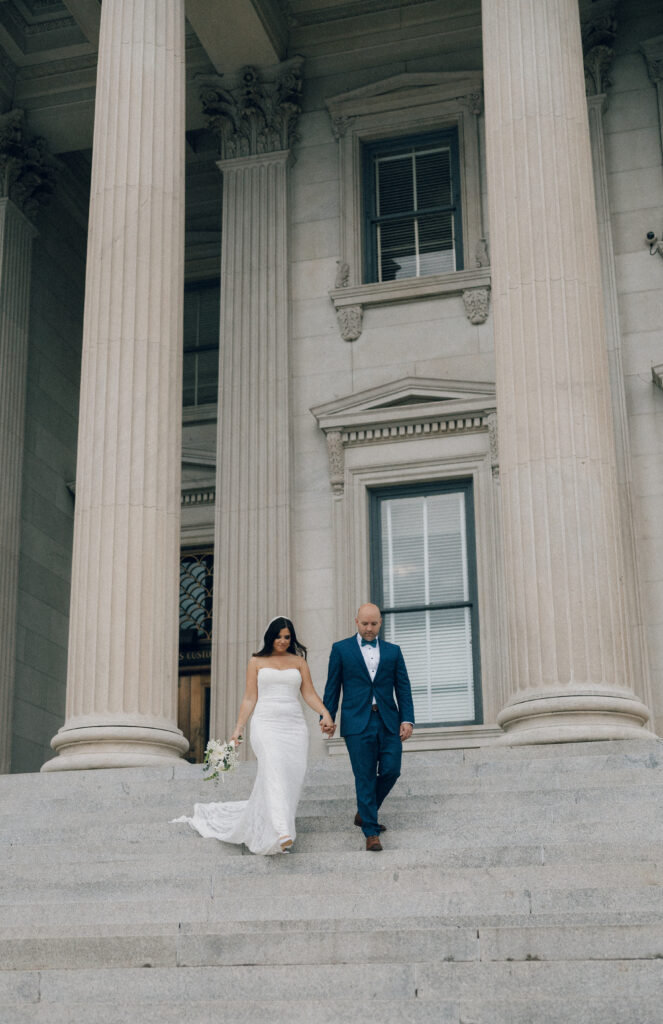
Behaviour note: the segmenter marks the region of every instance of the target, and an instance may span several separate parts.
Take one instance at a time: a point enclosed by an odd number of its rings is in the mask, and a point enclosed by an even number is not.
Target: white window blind
[[[377,278],[380,282],[454,271],[457,266],[454,207],[454,191],[452,151],[448,145],[432,146],[412,146],[396,152],[375,155],[373,164],[375,197]]]
[[[472,601],[468,563],[466,491],[460,490],[380,499],[379,540],[385,639],[401,646],[411,680],[417,722],[467,722],[475,719]]]

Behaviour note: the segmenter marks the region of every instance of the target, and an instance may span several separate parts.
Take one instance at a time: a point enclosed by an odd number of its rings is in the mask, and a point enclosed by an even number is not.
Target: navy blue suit
[[[356,634],[333,645],[330,656],[327,681],[322,702],[335,720],[341,695],[343,699],[341,712],[340,733],[345,739],[355,778],[358,811],[362,819],[362,828],[366,836],[378,835],[379,830],[377,815],[378,809],[400,775],[402,748],[399,732],[402,721],[414,724],[414,712],[409,678],[400,647],[379,639],[380,660],[375,678],[371,681]],[[377,712],[372,711],[373,697],[377,706]]]

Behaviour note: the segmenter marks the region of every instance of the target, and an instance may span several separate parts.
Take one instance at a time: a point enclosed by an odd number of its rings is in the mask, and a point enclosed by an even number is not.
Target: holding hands
[[[320,726],[322,734],[330,738],[335,734],[336,726],[329,713],[326,709],[322,709],[320,721]]]

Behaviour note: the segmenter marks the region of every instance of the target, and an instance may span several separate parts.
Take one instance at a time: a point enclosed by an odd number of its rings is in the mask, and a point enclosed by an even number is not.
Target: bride
[[[240,744],[249,716],[254,712],[251,727],[251,745],[258,762],[257,776],[250,798],[245,801],[195,804],[193,816],[174,819],[179,822],[187,822],[203,836],[238,844],[245,843],[252,853],[267,855],[286,852],[296,839],[295,816],[307,766],[308,730],[298,697],[299,692],[307,704],[321,716],[320,726],[323,732],[334,729],[332,719],[314,688],[306,659],[306,649],[297,639],[293,624],[287,617],[279,616],[268,624],[261,650],[252,656],[247,667],[245,692],[231,739]]]

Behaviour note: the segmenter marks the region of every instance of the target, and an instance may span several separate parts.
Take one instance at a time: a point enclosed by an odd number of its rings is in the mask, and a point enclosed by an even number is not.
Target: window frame
[[[465,269],[463,238],[463,217],[458,124],[434,131],[360,142],[362,169],[362,185],[361,194],[363,230],[362,234],[363,268],[362,280],[364,284],[384,285],[393,283],[379,280],[377,241],[377,224],[386,220],[376,214],[375,155],[394,152],[405,147],[424,145],[449,146],[451,153],[453,196],[451,207],[454,225],[454,249],[456,264],[455,270],[443,272],[455,274]],[[440,276],[439,274],[422,274],[396,279],[402,281],[420,280]],[[412,219],[416,219],[416,211],[412,210]]]
[[[182,355],[183,369],[182,406],[185,411],[218,404],[216,395],[213,401],[203,402],[196,401],[184,404],[184,359],[188,356],[194,356],[195,375],[194,398],[198,399],[198,355],[205,352],[215,351],[220,352],[220,317],[217,321],[216,344],[206,344],[186,347],[183,341]],[[204,291],[216,290],[219,298],[218,308],[220,308],[220,282],[218,278],[205,278],[200,280],[186,281],[184,289],[186,303],[186,292],[199,294]],[[217,371],[216,394],[218,393],[218,387],[219,367],[217,358]],[[184,322],[184,303],[183,305],[183,324]]]
[[[417,724],[415,728],[441,728],[484,725],[482,696],[478,577],[477,570],[477,545],[474,503],[474,486],[472,478],[455,478],[425,482],[397,484],[368,488],[370,581],[371,600],[381,609],[382,616],[407,612],[451,608],[470,607],[470,618],[472,642],[473,689],[475,715],[471,719],[444,721],[428,721]],[[462,491],[465,496],[465,516],[469,602],[446,602],[435,604],[391,608],[383,607],[383,573],[380,538],[381,526],[380,514],[382,501],[397,498],[416,497]]]

